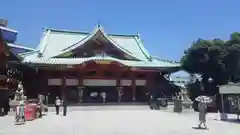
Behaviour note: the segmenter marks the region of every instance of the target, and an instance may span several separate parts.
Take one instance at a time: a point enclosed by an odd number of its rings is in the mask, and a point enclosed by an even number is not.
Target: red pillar
[[[136,99],[136,84],[135,79],[136,81],[134,73],[132,70],[131,76],[131,80],[132,92],[132,101],[135,101]]]
[[[84,69],[85,68],[81,67],[78,69],[77,70],[79,73],[79,86],[78,90],[79,98],[79,102],[82,102],[83,100],[83,92],[84,88],[83,84],[84,74]],[[80,66],[82,66],[81,64]]]
[[[67,72],[65,70],[67,69],[63,69],[59,72],[61,72],[61,94],[64,99],[65,99],[66,94],[65,96],[66,82],[66,76],[65,78],[66,74],[65,72]]]
[[[149,99],[151,95],[151,91],[153,87],[152,73],[153,72],[149,72],[147,75],[146,85],[146,89],[148,93],[148,97]]]
[[[116,80],[117,78],[116,82],[117,80],[117,82],[116,86],[117,84],[116,89],[118,92],[118,102],[121,102],[121,76],[122,70],[120,67],[118,71],[117,72]]]
[[[84,71],[84,67],[83,69],[82,67],[80,68],[75,71],[79,73],[79,76],[78,74],[79,77],[79,87],[83,87]]]

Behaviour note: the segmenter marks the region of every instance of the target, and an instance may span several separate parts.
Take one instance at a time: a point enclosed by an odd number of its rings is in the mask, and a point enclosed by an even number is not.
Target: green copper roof
[[[143,60],[143,58],[142,58],[138,55],[134,54],[133,51],[129,51],[129,50],[125,48],[120,44],[107,35],[105,33],[102,28],[97,28],[94,32],[86,36],[86,37],[75,44],[71,46],[66,48],[67,49],[63,49],[59,54],[55,55],[58,56],[65,53],[75,49],[76,48],[81,46],[88,41],[94,38],[101,38],[99,37],[103,38],[120,50],[124,53],[125,53],[134,58],[139,60]]]
[[[43,37],[38,47],[38,49],[42,55],[42,57],[49,58],[54,57],[72,50],[82,45],[89,40],[94,36],[97,36],[97,34],[101,33],[108,41],[114,45],[119,49],[124,52],[133,57],[143,61],[147,61],[150,57],[149,53],[144,48],[142,44],[138,35],[122,35],[106,34],[103,29],[102,27],[98,27],[91,33],[79,32],[75,32],[59,30],[46,29],[44,32]]]
[[[124,35],[106,34],[102,27],[97,27],[92,33],[80,32],[61,30],[49,29],[45,29],[44,33],[38,48],[30,53],[25,54],[23,62],[27,63],[42,64],[54,64],[71,65],[80,64],[88,61],[95,60],[106,60],[115,61],[127,66],[132,67],[144,67],[161,68],[180,67],[180,63],[164,60],[154,57],[150,56],[149,52],[145,48],[139,36],[140,35]],[[76,48],[80,47],[86,42],[94,38],[100,38],[100,36],[124,53],[135,59],[133,60],[122,60],[108,56],[97,56],[85,58],[56,58],[56,56],[66,54]]]

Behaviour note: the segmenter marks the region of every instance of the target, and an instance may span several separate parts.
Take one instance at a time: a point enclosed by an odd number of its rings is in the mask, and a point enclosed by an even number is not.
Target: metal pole
[[[221,94],[221,100],[222,104],[221,102],[222,106],[222,111],[221,116],[221,120],[227,120],[228,118],[227,119],[227,114],[225,113],[224,104],[223,94]]]
[[[240,110],[240,106],[239,108],[240,104],[239,106],[240,102],[240,98],[239,100],[240,97],[237,96],[237,108],[238,108],[237,112],[238,110],[237,115],[237,120],[239,120]]]
[[[222,113],[226,113],[224,111],[224,105],[223,100],[224,102],[223,98],[223,94],[221,94],[221,101],[222,109]]]

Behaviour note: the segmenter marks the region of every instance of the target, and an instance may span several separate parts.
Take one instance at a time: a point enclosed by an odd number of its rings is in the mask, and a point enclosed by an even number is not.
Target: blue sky
[[[188,48],[195,39],[200,38],[211,39],[216,37],[224,39],[228,38],[230,33],[237,31],[240,31],[240,23],[239,10],[240,1],[238,0],[186,0],[2,0],[0,16],[2,18],[8,19],[9,23],[9,27],[19,31],[18,40],[17,42],[35,48],[38,44],[44,27],[73,30],[78,31],[86,31],[91,32],[99,21],[107,33],[128,34],[135,34],[140,33],[141,38],[144,42],[145,46],[151,54],[165,59],[174,60],[179,60],[183,54],[184,50]]]

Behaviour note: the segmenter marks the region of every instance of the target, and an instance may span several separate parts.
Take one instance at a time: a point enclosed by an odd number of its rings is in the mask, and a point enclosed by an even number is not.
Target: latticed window
[[[137,78],[146,78],[146,75],[144,74],[139,74],[138,73]]]
[[[3,65],[1,65],[0,68],[0,75],[6,75],[7,70],[5,66]]]
[[[113,73],[108,71],[104,71],[104,75],[108,77],[111,77],[115,75]]]
[[[130,76],[128,73],[129,72],[125,72],[121,74],[121,78],[126,78]]]
[[[86,74],[86,76],[92,76],[96,75],[97,72],[95,71],[88,71]]]

